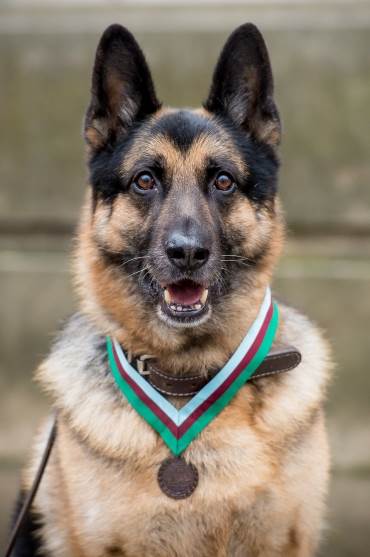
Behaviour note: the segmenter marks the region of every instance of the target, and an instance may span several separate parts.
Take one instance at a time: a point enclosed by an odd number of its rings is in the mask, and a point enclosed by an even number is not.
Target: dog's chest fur
[[[283,340],[295,344],[302,352],[303,362],[296,370],[278,378],[264,379],[244,387],[229,405],[188,448],[184,456],[199,470],[199,485],[191,497],[181,501],[172,500],[162,493],[157,482],[158,467],[169,453],[160,438],[134,411],[115,387],[107,365],[104,339],[83,316],[75,316],[66,327],[40,372],[41,381],[51,392],[60,410],[59,429],[56,447],[35,506],[45,518],[43,540],[53,556],[87,555],[167,556],[252,555],[305,555],[305,552],[295,553],[297,545],[310,551],[310,530],[316,530],[327,472],[327,449],[321,414],[321,403],[326,380],[324,368],[325,349],[319,335],[306,319],[289,309],[281,307],[282,323],[279,333]],[[307,505],[307,497],[314,499],[315,504]]]

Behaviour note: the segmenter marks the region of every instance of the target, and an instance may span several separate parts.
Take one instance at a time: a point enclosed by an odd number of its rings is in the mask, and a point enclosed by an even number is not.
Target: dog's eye
[[[154,189],[155,185],[155,181],[152,175],[148,172],[143,172],[139,174],[138,174],[133,181],[133,186],[134,186],[136,190],[143,192],[149,191]]]
[[[229,193],[235,189],[235,183],[232,177],[228,174],[224,172],[220,172],[217,176],[214,182],[214,186],[220,191],[225,193]]]

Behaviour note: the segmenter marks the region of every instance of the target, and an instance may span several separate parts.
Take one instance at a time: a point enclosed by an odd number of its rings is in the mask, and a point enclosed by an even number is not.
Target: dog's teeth
[[[208,295],[208,289],[204,289],[200,299],[201,304],[204,305],[206,302]]]
[[[172,310],[176,310],[177,309],[175,304],[171,304],[170,307]]]
[[[201,309],[202,305],[203,304],[198,303],[194,305],[194,308],[197,310]]]
[[[176,309],[178,310],[176,311],[182,311],[183,309],[184,308],[180,305],[178,305]]]
[[[171,299],[168,289],[166,289],[168,288],[164,289],[164,297],[165,301],[169,306],[171,302]]]

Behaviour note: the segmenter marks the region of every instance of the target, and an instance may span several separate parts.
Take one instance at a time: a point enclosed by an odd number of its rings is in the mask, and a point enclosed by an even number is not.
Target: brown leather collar
[[[154,365],[149,359],[144,374],[149,383],[157,390],[163,394],[175,397],[181,397],[194,396],[214,375],[206,377],[202,375],[198,375],[183,377],[178,377],[167,374]],[[285,346],[272,349],[251,377],[251,380],[282,373],[291,370],[298,366],[301,361],[301,353],[295,348],[291,346]]]

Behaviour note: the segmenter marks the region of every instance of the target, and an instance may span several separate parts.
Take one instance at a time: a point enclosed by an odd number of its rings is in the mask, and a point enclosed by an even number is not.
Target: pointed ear
[[[241,127],[259,141],[275,146],[280,142],[281,127],[278,111],[273,99],[273,78],[267,49],[263,37],[257,28],[252,23],[247,23],[236,29],[228,39],[222,51],[214,72],[213,79],[208,99],[204,105],[207,110],[213,113],[229,117],[236,125]]]
[[[150,72],[141,49],[132,35],[128,30],[118,24],[114,24],[107,28],[101,38],[97,49],[92,78],[91,100],[85,117],[84,136],[92,150],[97,150],[108,144],[114,144],[116,139],[123,136],[134,122],[142,119],[156,111],[160,106],[156,96]]]

